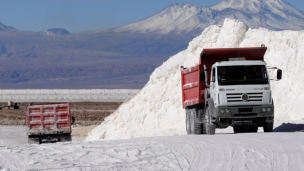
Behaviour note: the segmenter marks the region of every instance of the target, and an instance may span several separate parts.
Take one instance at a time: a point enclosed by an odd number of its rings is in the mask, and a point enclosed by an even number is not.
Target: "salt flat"
[[[0,126],[0,145],[20,145],[27,144],[27,142],[26,127],[22,127],[4,126]]]
[[[122,140],[111,140],[80,142],[73,142],[57,143],[37,145],[16,145],[0,146],[0,169],[21,170],[35,169],[58,170],[264,170],[304,170],[304,138],[303,133],[299,132],[293,133],[281,133],[259,133],[237,134],[197,135],[188,135],[164,137],[138,138]]]

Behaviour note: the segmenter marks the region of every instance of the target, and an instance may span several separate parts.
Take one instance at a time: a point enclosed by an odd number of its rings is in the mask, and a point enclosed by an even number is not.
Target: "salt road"
[[[127,140],[111,140],[84,142],[74,142],[56,143],[36,145],[0,145],[0,170],[30,170],[34,169],[43,170],[195,170],[289,170],[304,170],[304,134],[300,132],[275,132],[271,133],[222,134],[210,135],[191,135],[159,137],[126,139]]]

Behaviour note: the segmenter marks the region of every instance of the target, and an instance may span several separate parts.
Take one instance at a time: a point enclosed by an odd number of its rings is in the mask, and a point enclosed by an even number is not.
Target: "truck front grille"
[[[258,92],[260,93],[227,93],[227,102],[243,102],[244,100],[242,99],[242,95],[245,94],[249,95],[248,96],[248,100],[246,101],[262,101],[263,96],[263,92]]]

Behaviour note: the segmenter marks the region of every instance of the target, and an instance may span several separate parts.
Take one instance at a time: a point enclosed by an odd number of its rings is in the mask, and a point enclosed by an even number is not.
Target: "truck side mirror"
[[[282,71],[283,70],[279,69],[277,71],[277,80],[280,80],[282,77]]]
[[[205,73],[204,72],[200,72],[200,80],[201,82],[205,82]]]

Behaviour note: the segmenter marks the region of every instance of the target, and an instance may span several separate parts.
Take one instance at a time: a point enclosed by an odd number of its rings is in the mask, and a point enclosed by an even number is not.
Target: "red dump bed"
[[[205,65],[207,73],[208,81],[208,85],[210,80],[209,80],[211,72],[211,68],[214,63],[221,61],[229,61],[229,58],[236,58],[241,57],[247,60],[257,60],[264,61],[264,55],[267,49],[268,48],[262,46],[262,47],[238,48],[225,48],[205,49],[201,52],[200,57],[200,64],[196,66],[189,68],[181,68],[181,75],[182,97],[183,107],[201,103],[205,103],[204,95],[204,91],[207,87],[205,83],[200,81],[200,73],[205,71],[204,66]]]
[[[26,114],[27,135],[46,134],[70,133],[71,133],[71,113],[70,104],[68,103],[57,103],[55,104],[32,104],[28,106],[27,105]]]

